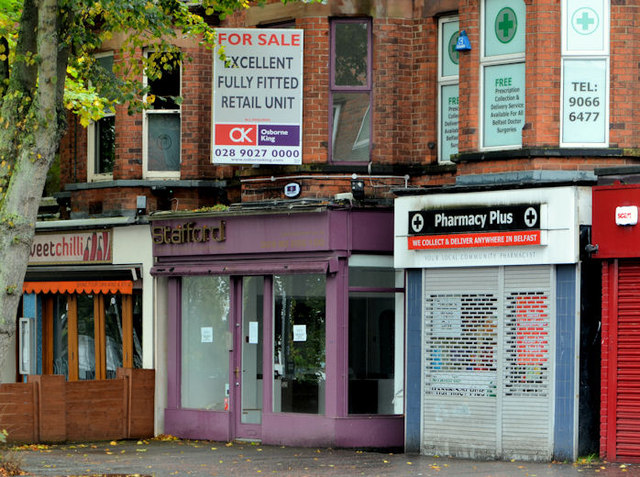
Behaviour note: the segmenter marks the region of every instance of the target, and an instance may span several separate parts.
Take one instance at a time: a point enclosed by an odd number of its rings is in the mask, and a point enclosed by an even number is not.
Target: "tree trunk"
[[[61,91],[64,86],[64,74],[59,77],[59,71],[65,72],[67,61],[66,51],[59,49],[58,0],[37,0],[34,4],[37,8],[37,53],[41,59],[37,68],[37,84],[32,90],[28,82],[12,81],[5,95],[5,101],[2,106],[2,114],[5,120],[5,136],[10,135],[14,140],[0,142],[0,164],[5,161],[1,167],[9,167],[8,181],[0,192],[0,368],[2,369],[15,338],[17,310],[21,298],[24,278],[30,253],[30,246],[34,235],[38,209],[48,170],[55,156],[59,142],[65,126]],[[9,101],[13,92],[21,101]],[[29,95],[30,90],[35,91],[35,95]]]

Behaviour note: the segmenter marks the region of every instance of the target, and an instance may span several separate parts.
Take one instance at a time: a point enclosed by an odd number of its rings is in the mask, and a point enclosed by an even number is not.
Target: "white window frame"
[[[148,169],[148,142],[149,116],[161,114],[178,114],[180,119],[180,132],[179,163],[182,164],[182,119],[181,108],[179,105],[178,109],[165,109],[159,110],[145,109],[143,112],[142,150],[143,170],[143,178],[146,179],[156,178],[161,179],[180,179],[180,169],[176,171],[154,171]],[[182,62],[180,62],[179,72],[179,95],[182,96]],[[145,71],[143,78],[143,84],[146,88],[148,84],[148,78]],[[146,50],[144,53],[147,57],[152,50]],[[147,94],[144,99],[146,102]]]
[[[480,151],[513,150],[522,149],[522,139],[520,145],[488,146],[484,146],[484,130],[485,126],[484,121],[485,106],[484,102],[485,82],[485,70],[489,67],[524,63],[526,71],[526,46],[524,51],[520,53],[489,56],[485,56],[485,40],[487,32],[485,31],[486,19],[486,4],[487,0],[481,0],[480,30],[480,50],[479,97],[479,113],[478,117],[479,127],[478,129],[480,136],[479,135]],[[525,91],[523,92],[525,105],[525,123],[526,121],[526,77],[525,80]]]
[[[442,149],[444,133],[442,129],[443,107],[442,89],[447,86],[459,86],[459,75],[453,75],[445,76],[442,71],[443,59],[441,56],[447,41],[444,37],[444,24],[459,22],[459,17],[457,16],[448,16],[440,18],[438,24],[438,102],[437,135],[438,139],[437,143],[438,147],[437,151],[438,163],[451,164],[450,158],[443,158],[442,153]],[[459,136],[459,125],[458,127],[458,138]]]
[[[96,173],[96,162],[97,158],[95,153],[97,128],[96,125],[97,121],[92,121],[87,128],[87,181],[90,182],[106,181],[113,180],[113,173]],[[107,52],[98,53],[93,56],[96,58],[102,58],[110,56],[113,57],[115,52],[109,51]],[[110,117],[115,117],[115,113],[108,112],[104,116],[105,118]]]
[[[611,28],[610,21],[610,0],[602,0],[603,12],[602,22],[603,32],[603,43],[602,48],[593,50],[585,49],[569,49],[568,45],[569,37],[570,19],[567,12],[569,1],[563,0],[561,8],[561,35],[562,41],[560,113],[559,143],[561,148],[579,147],[584,148],[608,148],[610,144],[610,127],[611,103],[610,90],[611,86],[610,51],[611,40],[610,35]],[[571,94],[565,90],[565,72],[567,63],[577,60],[604,62],[606,70],[605,99],[604,110],[605,116],[604,141],[599,143],[593,142],[573,142],[564,140],[564,121],[566,96]]]

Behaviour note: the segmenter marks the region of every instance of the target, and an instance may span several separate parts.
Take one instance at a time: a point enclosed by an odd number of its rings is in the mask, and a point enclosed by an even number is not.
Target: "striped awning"
[[[106,294],[111,293],[132,294],[133,286],[133,281],[119,280],[121,281],[40,281],[24,282],[23,293],[57,293],[61,294],[78,293],[83,293],[87,294],[96,293],[101,293]]]

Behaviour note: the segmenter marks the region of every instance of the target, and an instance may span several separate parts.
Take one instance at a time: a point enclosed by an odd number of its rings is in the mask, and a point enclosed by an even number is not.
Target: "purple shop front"
[[[247,439],[272,444],[349,447],[403,447],[404,284],[401,273],[394,272],[392,259],[393,231],[392,211],[315,208],[299,210],[177,215],[151,221],[155,263],[152,273],[161,278],[160,298],[166,292],[167,311],[167,401],[164,433],[186,438],[220,440]]]

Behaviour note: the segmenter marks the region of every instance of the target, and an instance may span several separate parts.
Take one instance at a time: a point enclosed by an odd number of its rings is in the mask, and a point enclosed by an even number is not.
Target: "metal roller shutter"
[[[503,267],[425,270],[424,289],[423,357],[424,371],[422,429],[422,453],[477,458],[501,458],[550,459],[552,450],[552,389],[551,382],[553,302],[551,294],[552,268],[548,266],[536,267]]]
[[[553,420],[552,377],[552,350],[555,349],[552,330],[553,303],[551,296],[552,268],[548,266],[533,267],[509,267],[504,269],[503,351],[502,411],[502,456],[510,458],[524,458],[538,460],[549,460],[552,456],[552,424]]]
[[[629,458],[636,461],[640,456],[640,263],[633,261],[620,263],[618,270],[618,303],[617,344],[617,382],[615,423],[616,429],[616,458],[621,459]]]

